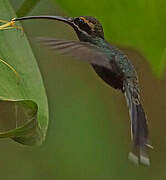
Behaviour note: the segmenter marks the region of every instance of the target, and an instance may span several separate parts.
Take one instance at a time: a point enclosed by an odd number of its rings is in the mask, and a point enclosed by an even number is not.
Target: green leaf
[[[151,65],[153,72],[159,76],[162,75],[166,63],[166,55],[165,51],[166,45],[166,38],[165,34],[166,24],[165,18],[166,16],[166,12],[164,7],[166,7],[166,0],[155,0],[151,1],[145,0],[136,0],[132,1],[124,0],[94,0],[85,0],[79,3],[77,0],[72,0],[68,1],[64,0],[52,0],[52,1],[61,5],[70,15],[75,16],[79,16],[88,15],[96,17],[100,20],[103,25],[105,32],[105,36],[107,40],[115,44],[118,44],[136,48],[138,50],[143,54]]]
[[[44,87],[42,79],[34,56],[25,34],[22,34],[21,31],[13,30],[0,30],[0,58],[2,59],[15,68],[18,73],[20,77],[19,83],[17,77],[10,68],[1,62],[0,63],[0,86],[1,84],[0,93],[0,108],[1,106],[0,115],[1,119],[0,124],[0,137],[7,137],[11,138],[20,143],[30,145],[40,145],[44,141],[46,134],[48,122],[48,105]],[[0,0],[0,19],[9,20],[16,16],[8,0]],[[5,122],[2,120],[5,119]]]
[[[16,13],[18,17],[19,16],[24,16],[28,14],[35,6],[40,0],[34,0],[36,1],[32,0],[25,0],[21,6],[21,8],[20,6]]]

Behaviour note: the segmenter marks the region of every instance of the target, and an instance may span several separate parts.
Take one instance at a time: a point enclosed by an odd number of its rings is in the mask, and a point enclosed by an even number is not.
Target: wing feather
[[[67,55],[75,57],[90,64],[101,66],[102,66],[110,70],[112,69],[107,55],[105,54],[96,46],[87,42],[82,42],[71,40],[64,40],[52,39],[40,38],[39,41],[43,44],[47,46],[47,47],[56,51],[64,55]]]

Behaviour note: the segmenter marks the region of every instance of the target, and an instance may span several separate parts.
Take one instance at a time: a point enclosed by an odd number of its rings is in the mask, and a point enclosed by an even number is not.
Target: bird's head
[[[72,21],[73,25],[72,25],[75,30],[76,31],[79,38],[85,38],[87,37],[92,38],[99,37],[104,39],[104,34],[102,26],[98,20],[93,17],[89,16],[82,16],[78,17],[74,17]]]
[[[104,39],[104,34],[102,26],[99,21],[95,18],[90,16],[81,16],[72,18],[59,16],[28,16],[26,17],[14,18],[13,21],[19,21],[31,19],[50,19],[54,20],[61,21],[68,24],[73,27],[77,34],[79,39],[82,41],[87,41],[94,38],[99,37],[103,39]]]

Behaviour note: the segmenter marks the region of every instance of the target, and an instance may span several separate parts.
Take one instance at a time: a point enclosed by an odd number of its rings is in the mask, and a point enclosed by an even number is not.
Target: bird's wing
[[[52,49],[62,54],[72,56],[78,58],[83,61],[86,61],[87,63],[105,67],[106,68],[110,70],[111,70],[111,65],[107,56],[96,46],[87,42],[83,42],[71,40],[63,40],[40,38],[39,41],[43,44]]]

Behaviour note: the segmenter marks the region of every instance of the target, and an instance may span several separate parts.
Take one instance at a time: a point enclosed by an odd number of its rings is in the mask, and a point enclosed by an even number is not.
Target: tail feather
[[[131,82],[125,82],[124,87],[124,91],[127,103],[129,108],[129,112],[131,121],[131,135],[133,143],[133,148],[132,152],[129,153],[129,159],[133,161],[137,164],[140,162],[141,163],[146,165],[150,165],[150,162],[147,151],[148,141],[148,127],[145,113],[142,106],[140,102],[139,95],[139,91],[137,86],[136,86]]]

